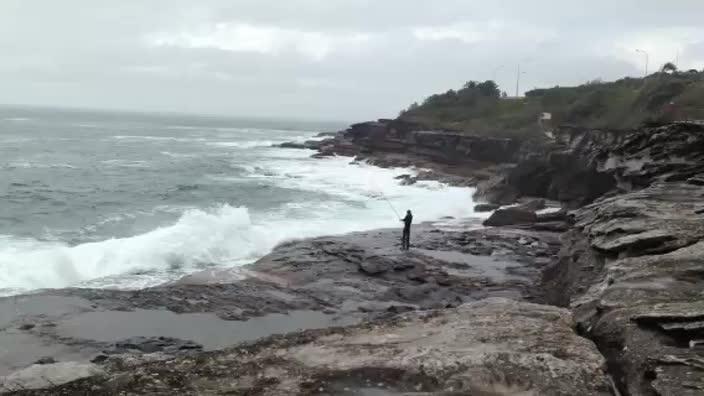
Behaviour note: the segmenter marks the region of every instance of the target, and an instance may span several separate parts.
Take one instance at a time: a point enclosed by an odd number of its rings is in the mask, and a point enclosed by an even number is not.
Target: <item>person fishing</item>
[[[413,216],[411,210],[408,210],[406,214],[405,218],[401,219],[402,222],[404,222],[404,225],[402,237],[402,250],[410,250],[410,239],[411,225],[413,220]]]

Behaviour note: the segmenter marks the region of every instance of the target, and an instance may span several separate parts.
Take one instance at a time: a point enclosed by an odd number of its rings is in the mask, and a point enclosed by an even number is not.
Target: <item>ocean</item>
[[[447,216],[459,218],[472,216],[472,189],[446,186],[436,182],[421,182],[411,186],[401,186],[395,176],[417,172],[413,169],[383,169],[357,163],[348,157],[311,159],[312,151],[271,147],[279,142],[312,140],[319,132],[341,129],[343,124],[290,121],[245,120],[217,117],[20,108],[0,108],[0,295],[10,295],[48,288],[81,287],[132,289],[156,286],[200,270],[238,266],[253,262],[284,241],[401,225],[394,211],[414,210],[415,222],[437,220]]]

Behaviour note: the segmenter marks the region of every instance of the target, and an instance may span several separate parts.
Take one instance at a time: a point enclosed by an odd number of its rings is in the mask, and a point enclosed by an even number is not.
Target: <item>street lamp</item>
[[[641,49],[636,49],[636,52],[643,53],[645,57],[645,75],[647,78],[648,74],[649,58],[649,56],[648,52]]]

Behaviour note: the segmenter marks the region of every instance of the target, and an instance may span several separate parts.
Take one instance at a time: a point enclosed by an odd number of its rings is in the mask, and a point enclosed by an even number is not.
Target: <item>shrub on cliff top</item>
[[[693,71],[685,73],[677,73],[671,68],[667,68],[671,73],[657,73],[644,78],[625,78],[612,82],[594,80],[576,87],[560,87],[537,89],[527,92],[525,97],[517,98],[502,97],[500,89],[494,81],[477,82],[471,80],[458,90],[450,90],[442,94],[431,95],[421,105],[415,104],[402,112],[400,118],[407,121],[417,122],[432,128],[452,129],[474,134],[504,137],[531,138],[541,135],[543,126],[537,121],[542,113],[552,113],[551,127],[563,124],[592,128],[630,129],[656,119],[704,119],[704,73]]]

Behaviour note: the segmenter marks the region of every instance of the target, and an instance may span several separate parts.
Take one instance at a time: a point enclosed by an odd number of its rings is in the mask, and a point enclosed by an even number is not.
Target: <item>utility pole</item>
[[[641,49],[636,49],[636,52],[643,53],[645,57],[645,77],[649,76],[648,75],[649,61],[649,53]]]

